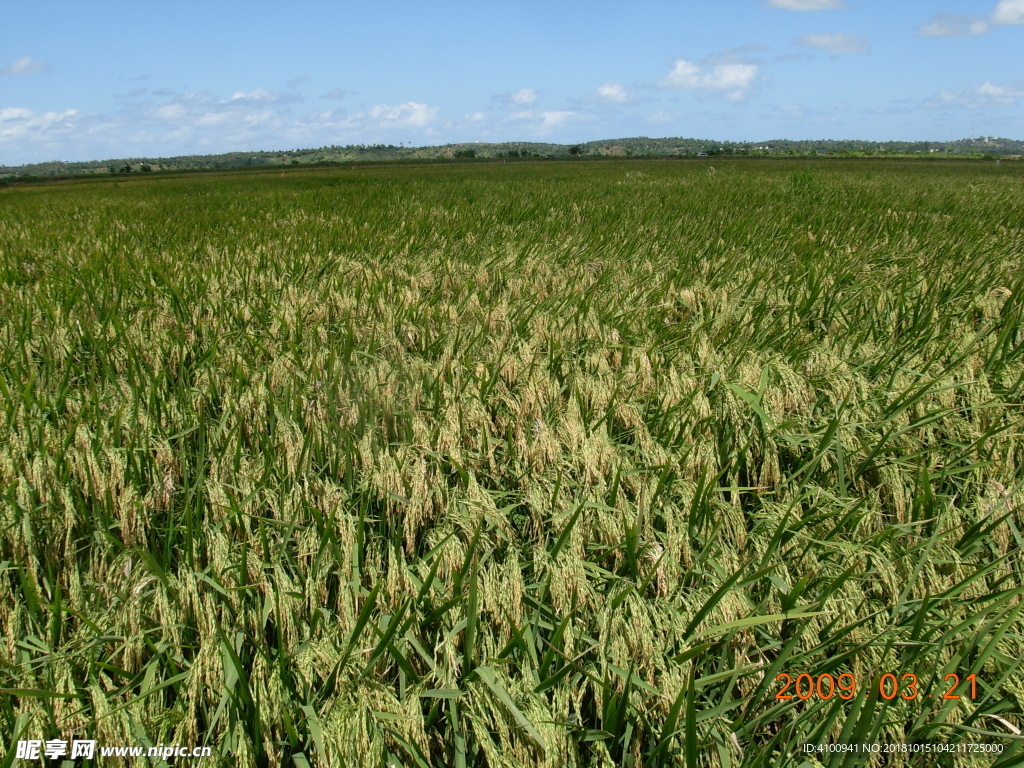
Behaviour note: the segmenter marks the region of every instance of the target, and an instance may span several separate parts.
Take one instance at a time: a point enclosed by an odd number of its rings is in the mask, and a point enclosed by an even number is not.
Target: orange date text
[[[824,673],[816,675],[780,673],[774,678],[780,688],[774,698],[781,700],[797,699],[802,700],[816,699],[827,700],[837,697],[844,700],[851,700],[857,696],[868,697],[874,692],[879,699],[890,701],[898,698],[906,700],[937,698],[941,699],[978,698],[978,681],[975,673],[962,678],[954,673],[944,675],[942,689],[935,692],[923,691],[917,675],[910,673],[901,674],[890,672],[871,680],[860,680],[851,673],[834,674]]]

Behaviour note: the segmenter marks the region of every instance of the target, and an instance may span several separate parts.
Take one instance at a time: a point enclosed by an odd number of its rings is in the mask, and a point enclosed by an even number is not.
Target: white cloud
[[[536,89],[529,87],[525,87],[517,91],[500,93],[493,96],[491,100],[496,104],[507,110],[511,113],[521,112],[531,110],[537,102],[541,99],[541,95]]]
[[[298,96],[291,94],[281,94],[265,89],[257,89],[247,93],[240,91],[234,93],[227,104],[235,106],[242,105],[286,103],[299,100]]]
[[[407,128],[422,129],[435,120],[440,110],[439,107],[431,107],[426,104],[411,101],[398,105],[377,105],[369,110],[369,117],[378,122],[380,128]]]
[[[176,145],[190,143],[202,148],[226,146],[233,148],[245,146],[255,139],[262,141],[274,139],[277,133],[285,130],[290,123],[289,105],[302,100],[297,94],[275,92],[265,88],[247,92],[239,90],[226,99],[202,92],[172,94],[170,100],[160,103],[146,102],[130,105],[117,116],[108,119],[111,142],[117,134],[135,136],[155,142],[166,142],[168,149],[159,148],[159,154],[166,154]]]
[[[955,14],[943,13],[934,15],[930,21],[917,29],[916,34],[921,37],[954,37],[980,35],[990,30],[990,23],[984,19],[976,16],[963,16]]]
[[[922,103],[926,108],[948,108],[989,109],[1003,107],[1014,106],[1024,101],[1024,82],[1018,82],[1006,85],[1000,85],[988,81],[972,88],[957,90],[944,90]]]
[[[323,98],[333,100],[340,100],[346,97],[350,93],[340,88],[334,88],[321,96]]]
[[[996,26],[1024,25],[1024,0],[1000,0],[987,18],[946,13],[935,14],[930,21],[917,29],[916,34],[922,37],[947,37],[970,36],[985,34]]]
[[[717,94],[730,101],[742,101],[757,78],[759,67],[753,63],[735,60],[727,63],[718,63],[711,66],[702,66],[694,62],[681,58],[674,60],[672,70],[658,83],[659,87],[666,89],[691,90]]]
[[[989,99],[996,103],[1004,105],[1014,104],[1022,98],[1024,98],[1024,86],[1017,84],[1009,86],[997,85],[988,81],[975,88],[975,92],[980,98]]]
[[[1024,0],[1000,0],[993,12],[991,16],[992,22],[997,25],[1024,25]]]
[[[538,100],[539,96],[538,92],[531,88],[525,88],[509,96],[509,101],[513,104],[521,107],[533,105]]]
[[[302,100],[297,94],[276,92],[266,89],[256,89],[251,91],[237,91],[227,99],[203,92],[172,93],[169,100],[157,103],[145,102],[130,106],[115,117],[107,118],[102,136],[95,138],[96,145],[108,147],[99,151],[115,157],[146,154],[165,155],[183,151],[217,152],[242,149],[255,143],[278,147],[282,142],[294,143],[294,119],[289,113],[290,105]]]
[[[60,112],[49,111],[40,114],[25,108],[9,107],[0,109],[0,148],[8,144],[22,152],[30,145],[44,150],[53,147],[53,153],[57,154],[56,148],[61,140],[76,131],[78,124],[79,110],[71,109]]]
[[[24,108],[10,107],[6,108],[0,109],[0,121],[15,120],[25,120],[30,119],[33,115],[32,111]]]
[[[21,107],[0,108],[0,153],[6,162],[26,163],[73,155],[78,159],[116,158],[238,151],[247,147],[271,149],[292,146],[318,146],[337,143],[372,143],[422,134],[431,135],[443,122],[439,119],[440,108],[413,101],[397,104],[380,104],[351,114],[338,109],[296,115],[293,106],[302,100],[299,94],[260,89],[239,91],[226,98],[203,92],[171,94],[165,98],[129,100],[115,114],[103,115],[73,111],[37,113]],[[536,118],[540,123],[559,124],[559,114]]]
[[[158,120],[162,120],[171,121],[180,120],[186,117],[187,111],[184,105],[180,103],[173,103],[160,106],[151,113],[154,118]]]
[[[685,59],[676,59],[673,64],[673,70],[659,82],[659,86],[665,88],[693,89],[701,87],[706,76],[698,65]]]
[[[288,114],[288,105],[301,100],[297,95],[280,93],[264,89],[257,89],[249,92],[239,91],[224,99],[202,92],[176,94],[167,102],[159,104],[145,103],[129,109],[111,120],[110,135],[131,136],[160,146],[156,154],[168,154],[176,147],[194,146],[205,151],[218,151],[222,147],[233,149],[247,146],[255,140],[280,142],[292,121]],[[125,152],[118,147],[115,154],[123,156]]]
[[[579,111],[567,109],[557,110],[546,110],[522,109],[510,113],[488,126],[492,134],[498,131],[521,138],[527,136],[548,137],[552,132],[578,122],[592,120],[595,116],[585,111]]]
[[[547,131],[559,127],[576,118],[578,113],[566,110],[560,111],[546,111],[541,113],[542,121],[538,130]]]
[[[630,91],[622,85],[613,82],[609,82],[602,85],[597,88],[597,96],[601,99],[608,102],[620,104],[624,104],[630,102],[633,97]]]
[[[845,53],[866,53],[871,49],[867,39],[856,35],[836,34],[810,34],[797,39],[795,43],[802,46],[817,48],[834,54]]]
[[[48,62],[33,58],[32,56],[23,56],[6,67],[0,70],[0,74],[11,75],[27,75],[51,71],[52,69]]]
[[[844,8],[844,3],[840,0],[768,0],[768,7],[797,11],[813,11]]]
[[[440,108],[413,101],[395,105],[381,104],[351,114],[341,110],[321,110],[297,118],[289,114],[289,104],[301,100],[293,94],[283,94],[263,89],[247,92],[237,92],[230,99],[220,100],[205,94],[181,94],[169,103],[159,105],[140,118],[132,118],[134,122],[147,125],[156,136],[164,135],[176,143],[227,146],[226,151],[259,142],[271,146],[325,142],[382,140],[390,132],[429,132],[439,113]]]

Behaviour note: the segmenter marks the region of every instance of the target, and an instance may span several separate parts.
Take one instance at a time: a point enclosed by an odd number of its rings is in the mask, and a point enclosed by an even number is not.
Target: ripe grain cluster
[[[805,742],[999,742],[1004,755],[915,756],[913,765],[1009,765],[1023,727],[1024,485],[1024,177],[1016,164],[705,161],[383,167],[74,183],[0,190],[0,729],[7,749],[19,738],[92,738],[103,744],[210,744],[209,766],[654,766],[825,765],[825,757],[799,754]],[[864,681],[883,672],[917,674],[923,697],[777,699],[777,674],[851,674]],[[947,673],[978,676],[977,698],[941,699]]]

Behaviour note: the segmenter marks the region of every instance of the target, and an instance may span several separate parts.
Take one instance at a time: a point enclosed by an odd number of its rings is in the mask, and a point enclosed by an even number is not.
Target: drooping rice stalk
[[[675,162],[383,168],[171,178],[2,190],[0,208],[0,728],[6,740],[83,736],[111,744],[211,744],[221,765],[701,766],[830,764],[800,748],[825,741],[1001,743],[1003,755],[888,755],[888,765],[1009,765],[1019,757],[1024,679],[1021,668],[1024,341],[1020,173],[1014,164],[718,162]],[[863,690],[884,672],[916,674],[921,697],[778,699],[778,674],[854,675]],[[942,699],[947,674],[977,675],[977,698]]]

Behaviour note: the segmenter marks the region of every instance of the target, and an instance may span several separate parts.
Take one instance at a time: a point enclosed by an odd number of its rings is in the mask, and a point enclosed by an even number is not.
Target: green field
[[[209,744],[214,757],[175,765],[275,766],[1012,766],[1023,757],[1024,714],[1024,167],[1014,162],[702,160],[390,166],[70,182],[0,189],[0,736],[10,766],[18,739],[90,738],[102,745]],[[806,744],[952,745],[958,753],[804,753]]]

